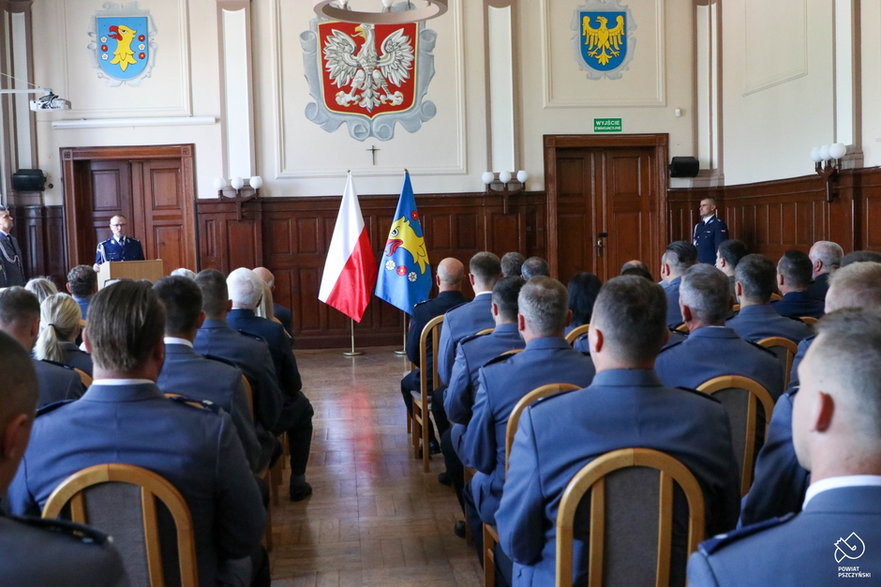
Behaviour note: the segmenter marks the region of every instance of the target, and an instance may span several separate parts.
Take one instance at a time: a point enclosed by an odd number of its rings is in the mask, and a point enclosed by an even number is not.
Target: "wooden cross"
[[[364,149],[371,152],[372,156],[372,165],[375,166],[376,164],[376,152],[380,150],[374,145],[373,145],[368,149]]]

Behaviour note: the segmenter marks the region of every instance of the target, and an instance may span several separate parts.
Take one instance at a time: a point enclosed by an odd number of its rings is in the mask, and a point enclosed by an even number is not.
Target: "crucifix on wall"
[[[373,145],[369,148],[364,150],[369,151],[370,151],[372,156],[372,165],[375,166],[376,164],[376,152],[380,150],[382,150]]]

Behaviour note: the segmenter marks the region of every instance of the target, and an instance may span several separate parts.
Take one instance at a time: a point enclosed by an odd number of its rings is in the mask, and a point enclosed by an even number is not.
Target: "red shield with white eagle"
[[[327,21],[318,24],[320,51],[323,101],[326,108],[332,112],[373,118],[382,114],[405,112],[415,105],[417,53],[417,25],[413,23],[393,25],[374,25]]]

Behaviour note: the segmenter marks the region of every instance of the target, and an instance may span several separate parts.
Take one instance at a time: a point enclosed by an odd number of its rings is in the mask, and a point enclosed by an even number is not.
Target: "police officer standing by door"
[[[695,225],[693,233],[693,243],[697,250],[697,262],[702,263],[715,264],[717,251],[720,244],[729,238],[727,224],[716,216],[716,201],[712,198],[706,198],[700,201],[699,210],[701,221]]]

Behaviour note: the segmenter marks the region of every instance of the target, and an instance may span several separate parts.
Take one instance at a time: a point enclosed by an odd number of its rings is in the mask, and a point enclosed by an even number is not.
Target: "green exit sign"
[[[622,118],[594,118],[594,132],[602,133],[622,132]]]

